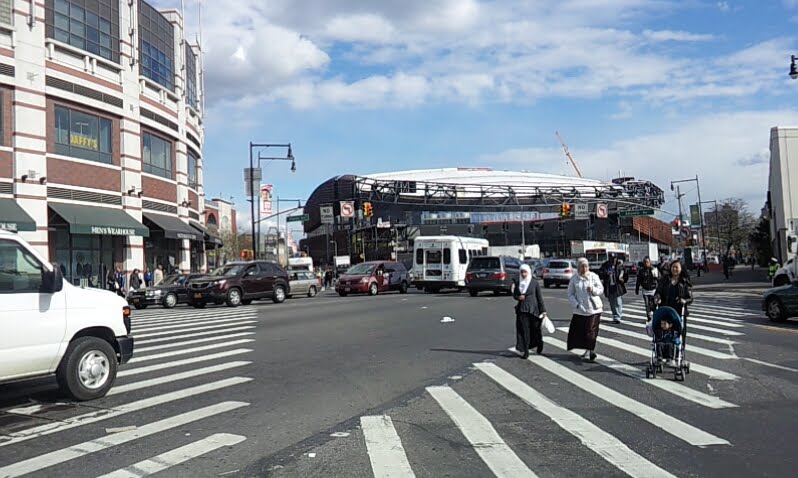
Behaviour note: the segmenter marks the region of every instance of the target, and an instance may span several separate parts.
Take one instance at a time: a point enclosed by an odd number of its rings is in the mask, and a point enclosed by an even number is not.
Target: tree
[[[718,236],[719,248],[723,254],[729,254],[733,249],[738,251],[748,248],[750,236],[757,226],[757,222],[754,216],[748,209],[748,205],[743,199],[732,198],[721,202],[717,207],[705,214],[705,226],[708,236]]]
[[[773,255],[770,227],[770,218],[766,216],[762,216],[758,222],[756,229],[751,233],[749,238],[751,246],[756,256],[758,264],[762,266],[766,266]]]
[[[220,237],[224,245],[219,250],[219,259],[218,264],[221,265],[227,262],[238,260],[243,249],[251,249],[251,238],[249,234],[233,234],[232,231],[223,231]]]

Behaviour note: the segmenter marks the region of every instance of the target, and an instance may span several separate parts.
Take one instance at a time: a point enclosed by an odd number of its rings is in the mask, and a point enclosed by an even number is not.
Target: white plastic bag
[[[544,316],[542,322],[542,328],[545,329],[548,334],[554,334],[556,330],[554,325],[552,321],[550,320],[548,316]]]

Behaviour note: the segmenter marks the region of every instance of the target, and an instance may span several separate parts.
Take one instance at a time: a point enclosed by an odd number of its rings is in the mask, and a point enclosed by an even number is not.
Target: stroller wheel
[[[690,364],[689,362],[685,362],[684,365],[684,369],[687,374],[691,373],[690,372]]]

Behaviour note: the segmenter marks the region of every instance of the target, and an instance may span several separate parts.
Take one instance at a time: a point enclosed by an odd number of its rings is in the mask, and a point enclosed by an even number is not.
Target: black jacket
[[[635,293],[638,294],[641,288],[646,291],[651,291],[657,289],[659,283],[659,279],[653,275],[654,268],[651,269],[641,268],[637,275],[637,279],[635,289]]]
[[[526,292],[524,301],[520,301],[519,299],[521,295],[519,287],[519,282],[515,280],[515,285],[513,289],[513,296],[517,302],[515,307],[516,313],[530,314],[536,317],[540,317],[546,310],[543,300],[542,293],[540,286],[536,280],[533,278]]]
[[[627,294],[626,283],[628,280],[628,274],[623,266],[614,266],[615,268],[614,273],[617,295],[621,296]],[[610,291],[609,263],[604,263],[600,269],[599,274],[603,284],[605,297],[609,297]]]
[[[684,316],[689,315],[688,306],[692,304],[693,299],[691,290],[692,286],[689,280],[683,277],[673,286],[670,277],[665,277],[659,283],[655,296],[655,300],[659,299],[659,306],[664,306],[671,307],[682,315],[682,307],[684,307]],[[679,299],[684,299],[686,303],[684,305],[679,303]]]

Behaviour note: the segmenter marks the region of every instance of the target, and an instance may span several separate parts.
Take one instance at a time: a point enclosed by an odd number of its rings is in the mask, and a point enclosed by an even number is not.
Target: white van
[[[450,236],[419,236],[414,239],[414,264],[412,269],[413,283],[417,289],[432,293],[436,293],[445,288],[461,289],[465,287],[466,272],[471,258],[488,255],[489,243],[486,239],[470,237]]]
[[[80,289],[64,281],[60,268],[50,264],[17,235],[0,230],[0,383],[3,383],[55,374],[61,390],[77,400],[90,400],[104,396],[115,382],[118,365],[129,361],[133,353],[129,307],[124,299],[111,292],[93,289]]]

